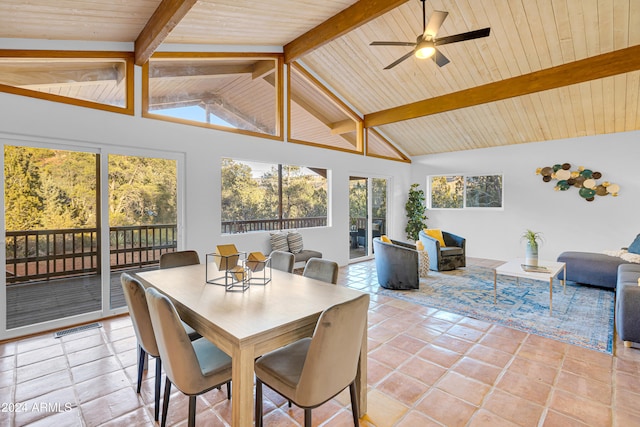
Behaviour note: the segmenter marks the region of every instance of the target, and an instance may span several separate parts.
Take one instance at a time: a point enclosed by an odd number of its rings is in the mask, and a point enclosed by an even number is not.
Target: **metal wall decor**
[[[580,166],[577,170],[571,171],[571,164],[567,163],[544,167],[536,169],[536,174],[541,175],[544,182],[549,182],[552,180],[557,180],[554,190],[559,191],[566,191],[573,187],[579,188],[579,195],[587,201],[593,201],[596,196],[604,196],[608,195],[617,196],[620,189],[619,185],[604,181],[600,184],[596,181],[602,177],[602,173]]]

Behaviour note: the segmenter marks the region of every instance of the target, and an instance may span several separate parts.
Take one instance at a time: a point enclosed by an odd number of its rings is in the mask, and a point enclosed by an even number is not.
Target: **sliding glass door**
[[[4,149],[4,186],[6,279],[6,328],[11,329],[101,310],[102,297],[98,191],[97,187],[100,159],[98,154],[86,152],[58,150],[7,145]]]
[[[24,328],[24,334],[56,327],[52,325],[79,323],[121,310],[126,306],[120,283],[120,273],[158,267],[159,258],[163,253],[176,250],[179,241],[178,234],[177,160],[133,155],[102,155],[96,152],[11,145],[4,145],[5,283],[3,295],[4,331]]]
[[[370,257],[373,253],[372,239],[386,233],[387,223],[387,194],[388,190],[387,179],[381,178],[361,177],[351,176],[349,183],[349,209],[350,221],[349,240],[350,260],[356,260]]]

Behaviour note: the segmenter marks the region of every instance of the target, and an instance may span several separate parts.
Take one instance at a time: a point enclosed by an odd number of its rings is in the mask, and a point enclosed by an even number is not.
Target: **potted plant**
[[[538,247],[542,240],[542,232],[535,232],[531,230],[527,229],[523,234],[521,238],[526,241],[525,263],[526,265],[537,266],[538,264]]]
[[[426,209],[425,200],[425,194],[423,190],[419,189],[419,184],[415,183],[410,186],[408,197],[405,207],[407,216],[407,224],[405,230],[407,234],[407,238],[412,241],[418,240],[420,230],[427,228],[426,221],[427,218],[425,214]]]

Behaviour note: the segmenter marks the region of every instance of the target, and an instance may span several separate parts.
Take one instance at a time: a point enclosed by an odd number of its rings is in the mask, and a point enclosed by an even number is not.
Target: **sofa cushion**
[[[301,234],[297,232],[289,232],[287,235],[287,240],[290,253],[297,254],[303,250],[303,239]]]
[[[638,234],[635,239],[631,244],[628,249],[628,252],[631,253],[636,254],[640,254],[640,234]]]
[[[443,235],[441,229],[424,229],[425,234],[439,241],[441,247],[442,247],[446,246]]]
[[[463,251],[462,248],[456,247],[441,247],[441,255],[444,257],[458,255],[463,255]]]
[[[271,233],[270,237],[271,243],[271,247],[272,251],[282,251],[289,252],[289,246],[286,234],[282,233]]]
[[[295,254],[294,255],[296,264],[298,262],[305,262],[309,260],[310,258],[314,257],[318,258],[322,258],[322,253],[318,251],[306,249],[303,249],[303,250]]]

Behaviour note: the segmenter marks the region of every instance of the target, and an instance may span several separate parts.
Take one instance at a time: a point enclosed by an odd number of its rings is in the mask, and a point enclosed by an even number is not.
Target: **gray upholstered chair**
[[[182,392],[189,396],[189,409],[188,426],[193,427],[195,423],[196,401],[197,396],[226,383],[228,396],[230,399],[230,384],[232,372],[232,361],[230,357],[209,341],[203,338],[194,341],[190,341],[183,327],[180,319],[171,301],[165,296],[152,287],[145,292],[154,333],[161,359],[164,361],[166,376],[161,427],[165,426],[166,422],[172,382]]]
[[[160,269],[171,268],[200,264],[199,256],[197,252],[193,250],[186,250],[182,251],[170,252],[161,255],[160,260]],[[185,329],[191,340],[201,338],[201,335],[188,325],[183,323]]]
[[[160,268],[170,268],[182,266],[193,265],[200,264],[199,256],[197,252],[193,250],[187,250],[183,251],[169,252],[161,255],[160,260]]]
[[[304,409],[305,417],[305,427],[311,427],[311,409],[323,404],[349,386],[350,391],[354,425],[358,426],[358,408],[355,383],[364,331],[367,326],[367,312],[369,304],[369,294],[364,294],[355,299],[329,308],[322,313],[318,321],[312,338],[305,338],[264,355],[255,361],[256,387],[256,427],[262,427],[262,385],[265,384],[275,391]]]
[[[422,229],[419,233],[419,238],[422,242],[429,256],[430,266],[430,270],[437,271],[442,271],[453,270],[457,268],[466,266],[466,256],[465,251],[466,239],[442,230],[442,234],[445,246],[442,246],[438,240],[428,235]]]
[[[377,237],[373,239],[373,244],[378,282],[381,287],[388,289],[419,289],[419,255],[415,245],[399,241],[393,240],[389,243],[383,241]]]
[[[121,282],[128,307],[130,316],[138,342],[138,362],[137,393],[140,393],[145,361],[147,354],[155,358],[156,367],[155,376],[155,395],[154,419],[158,422],[159,412],[160,386],[161,380],[161,361],[150,317],[145,294],[145,290],[141,283],[128,274],[124,272],[121,276]]]
[[[303,272],[303,276],[334,284],[337,283],[339,267],[336,262],[319,258],[310,258],[305,265]]]
[[[280,251],[276,250],[271,252],[270,257],[271,261],[270,262],[271,267],[278,270],[287,272],[292,273],[294,268],[295,260],[295,256],[290,252]]]

